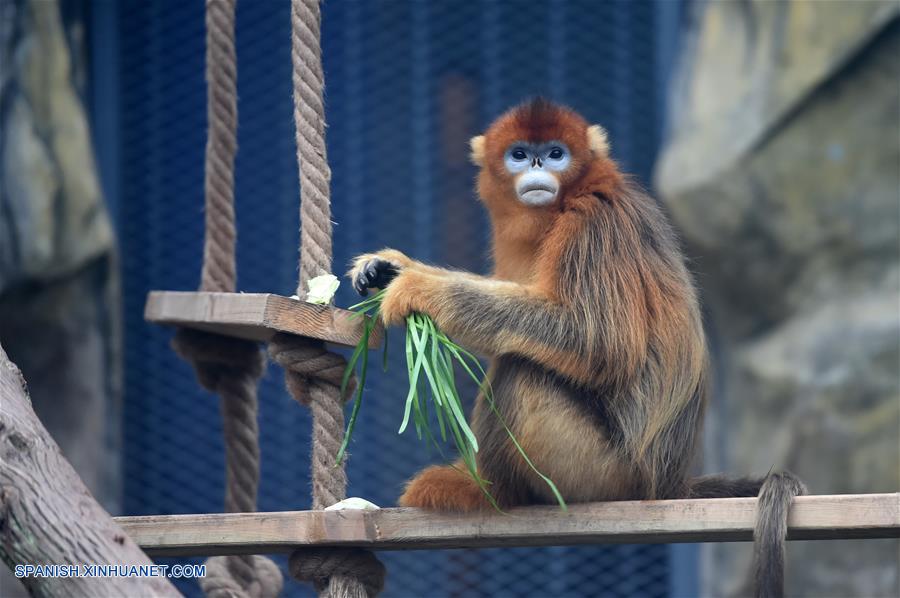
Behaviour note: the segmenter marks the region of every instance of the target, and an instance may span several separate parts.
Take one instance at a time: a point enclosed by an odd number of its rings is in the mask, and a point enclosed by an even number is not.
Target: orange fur
[[[399,506],[416,507],[444,511],[471,512],[491,507],[483,492],[461,464],[457,464],[456,468],[449,466],[431,466],[422,471],[412,480],[408,482],[404,492],[398,500]]]
[[[494,279],[427,266],[391,249],[358,258],[354,272],[376,257],[397,265],[400,274],[386,287],[381,316],[387,325],[399,324],[412,312],[428,313],[442,330],[469,349],[492,359],[491,379],[513,431],[526,438],[533,457],[551,478],[557,475],[571,500],[669,496],[682,491],[684,473],[703,403],[702,374],[705,364],[705,349],[694,292],[665,222],[650,199],[634,192],[607,153],[598,132],[571,110],[537,101],[510,111],[472,142],[473,158],[481,166],[477,190],[492,219]],[[557,174],[561,189],[552,203],[540,207],[521,202],[515,191],[515,177],[505,169],[504,153],[512,144],[523,141],[542,142],[563,141],[572,156],[567,170]],[[496,435],[495,418],[478,401],[473,429],[496,455],[497,466],[478,456],[482,475],[511,479],[492,487],[509,504],[546,500],[545,488],[508,448],[504,434]],[[453,470],[429,468],[414,479],[401,500],[407,505],[464,510],[474,501],[464,476]],[[585,400],[584,410],[609,409],[618,439],[614,442],[598,430],[596,421],[569,409]],[[684,439],[671,439],[673,421],[683,419],[676,430]],[[669,442],[685,443],[674,457]],[[510,355],[525,362],[509,362]],[[588,397],[571,398],[586,391]],[[580,479],[578,472],[592,472]]]

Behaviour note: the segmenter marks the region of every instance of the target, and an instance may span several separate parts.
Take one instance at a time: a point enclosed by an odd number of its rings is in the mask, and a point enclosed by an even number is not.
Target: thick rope
[[[281,571],[273,561],[263,556],[255,555],[236,560],[232,557],[217,556],[206,560],[206,577],[200,580],[200,586],[206,596],[210,598],[242,598],[246,596],[253,598],[264,598],[277,596],[281,593],[283,582]],[[253,576],[251,580],[245,584],[240,582],[234,572],[231,565],[236,562],[249,562],[249,569]]]
[[[341,355],[328,351],[322,341],[284,334],[278,334],[269,343],[270,358],[285,369],[287,387],[293,398],[311,409],[314,420],[311,457],[311,475],[313,486],[312,509],[322,509],[346,498],[347,477],[343,467],[337,465],[335,460],[342,441],[344,424],[343,401],[339,400],[340,386],[346,362]]]
[[[257,343],[196,330],[180,329],[173,340],[173,347],[180,356],[193,365],[201,386],[220,396],[226,457],[226,478],[225,511],[230,512],[252,512],[256,510],[256,500],[259,481],[259,457],[257,411],[257,383],[264,370],[265,361]],[[207,576],[201,584],[207,596],[211,598],[273,598],[281,592],[283,580],[278,566],[265,557],[255,556],[212,557],[207,562]]]
[[[237,148],[237,68],[234,39],[234,17],[236,0],[206,0],[206,60],[208,135],[205,158],[205,238],[200,291],[232,292],[236,291],[234,189],[234,161]]]
[[[355,587],[342,589],[342,594],[360,598],[377,595],[383,589],[385,577],[385,567],[372,552],[360,549],[348,548],[311,548],[297,550],[290,556],[289,569],[293,577],[309,581],[320,592],[324,590],[329,580],[338,575],[345,579],[352,576],[359,580],[366,593],[356,594],[352,593],[359,589],[359,584]]]
[[[301,232],[298,296],[305,297],[303,283],[319,274],[331,272],[332,256],[332,230],[330,208],[330,182],[331,174],[327,161],[325,141],[325,115],[323,97],[324,77],[321,59],[320,32],[320,11],[319,0],[292,0],[292,47],[294,114],[301,197],[300,210]]]
[[[341,355],[328,351],[323,341],[278,333],[269,343],[269,357],[285,369],[287,387],[293,398],[311,409],[313,417],[313,433],[311,457],[311,475],[313,486],[313,509],[321,509],[346,498],[347,479],[343,465],[338,465],[335,460],[342,441],[344,425],[343,402],[353,393],[355,381],[348,386],[344,398],[340,394],[340,386],[347,362]],[[385,569],[372,552],[359,549],[347,548],[302,548],[291,554],[289,570],[296,579],[312,583],[322,596],[333,598],[364,598],[378,594],[384,586]]]
[[[181,329],[173,340],[173,346],[177,354],[194,366],[200,384],[206,389],[221,396],[224,435],[231,441],[226,444],[227,484],[225,502],[226,512],[251,512],[255,510],[258,481],[259,448],[257,443],[258,431],[256,413],[257,402],[256,393],[257,380],[263,374],[264,364],[261,352],[256,343],[238,339],[224,338],[220,335],[195,330]]]
[[[235,0],[206,0],[206,75],[208,86],[208,136],[205,160],[205,236],[200,291],[231,292],[236,291],[234,188],[234,160],[237,148],[237,68],[234,38]],[[230,512],[255,512],[259,479],[257,384],[264,370],[264,359],[257,343],[183,328],[174,336],[173,345],[178,354],[193,365],[201,386],[220,396],[226,457],[225,511]],[[284,583],[281,572],[271,560],[261,556],[226,556],[207,559],[207,576],[200,582],[205,594],[211,598],[273,598],[280,593]]]
[[[330,171],[327,161],[325,140],[324,79],[321,56],[320,33],[321,12],[319,0],[291,0],[294,112],[301,197],[301,244],[297,296],[305,296],[304,283],[321,273],[330,273],[332,264],[332,230],[330,208]],[[347,480],[344,466],[334,462],[343,436],[344,421],[340,382],[345,365],[343,358],[326,350],[323,342],[278,335],[269,345],[270,355],[285,368],[288,388],[294,398],[310,407],[313,417],[312,478],[313,486],[313,508],[320,509],[346,498]],[[362,550],[342,549],[325,551],[304,549],[296,551],[291,558],[291,572],[298,579],[313,582],[321,596],[332,598],[362,598],[376,595],[384,585],[384,568],[373,554]]]

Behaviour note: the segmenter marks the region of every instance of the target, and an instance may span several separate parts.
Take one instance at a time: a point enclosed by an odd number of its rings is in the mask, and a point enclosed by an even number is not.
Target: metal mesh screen
[[[473,192],[474,170],[467,161],[467,140],[507,107],[537,93],[564,102],[609,128],[615,157],[647,183],[659,139],[658,5],[647,2],[462,2],[326,2],[322,21],[335,229],[335,269],[340,271],[354,253],[392,245],[418,258],[484,272],[488,227]],[[224,478],[218,402],[197,387],[191,371],[167,346],[172,333],[143,323],[142,304],[150,289],[190,290],[198,283],[202,238],[202,168],[205,137],[205,110],[203,2],[158,1],[120,4],[116,20],[119,83],[118,224],[121,237],[126,339],[125,510],[129,515],[220,511]],[[295,285],[298,195],[292,118],[289,3],[245,2],[238,3],[240,147],[236,171],[240,290],[292,294]],[[382,553],[389,570],[387,596],[665,596],[670,591],[670,555],[664,545]],[[405,480],[420,467],[439,458],[410,434],[396,436],[406,384],[401,352],[395,349],[389,373],[372,372],[349,464],[350,492],[386,506],[394,503]],[[282,373],[272,365],[261,386],[262,510],[300,509],[309,507],[308,451],[310,422],[307,411],[292,403],[282,387]],[[289,581],[286,596],[310,595],[308,589]],[[346,284],[337,297],[341,306],[355,301]],[[180,589],[198,596],[196,584],[185,581]]]

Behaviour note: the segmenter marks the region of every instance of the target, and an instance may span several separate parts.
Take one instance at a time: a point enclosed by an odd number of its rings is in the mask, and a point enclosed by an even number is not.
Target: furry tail
[[[799,478],[788,472],[777,472],[762,478],[743,477],[739,478],[727,478],[719,475],[704,476],[691,480],[689,494],[690,498],[759,497],[754,534],[753,580],[756,598],[779,598],[784,595],[784,556],[788,513],[794,496],[805,494],[806,488]]]
[[[766,479],[759,493],[757,516],[754,532],[754,548],[753,573],[756,584],[756,598],[777,598],[784,595],[784,562],[785,542],[787,534],[787,518],[793,497],[807,492],[804,484],[792,474],[787,472],[771,473]]]

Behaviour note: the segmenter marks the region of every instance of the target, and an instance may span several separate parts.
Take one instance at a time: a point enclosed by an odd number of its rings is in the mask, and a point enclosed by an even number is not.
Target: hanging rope
[[[236,0],[206,0],[206,57],[208,92],[208,137],[205,160],[205,236],[200,291],[234,292],[236,288],[234,199],[234,160],[237,148],[237,69],[234,40],[234,20]],[[220,396],[226,459],[225,511],[230,512],[255,512],[259,479],[259,456],[257,410],[257,384],[264,370],[265,361],[257,343],[194,330],[180,329],[172,342],[177,354],[193,365],[199,381],[204,388]],[[201,582],[201,587],[209,598],[275,598],[281,591],[284,582],[279,568],[268,558],[260,556],[219,556],[207,560],[207,575]]]
[[[234,189],[234,161],[237,148],[237,67],[234,42],[234,15],[236,0],[206,0],[206,62],[208,133],[205,157],[205,237],[200,290],[214,292],[232,292],[236,291]]]
[[[289,569],[295,578],[310,581],[321,594],[329,589],[332,596],[357,596],[361,598],[377,595],[383,589],[385,577],[385,567],[371,551],[361,549],[319,548],[320,549],[296,550],[289,558]],[[360,584],[366,592],[360,594]]]
[[[324,133],[325,125],[323,96],[324,80],[321,58],[319,0],[291,0],[294,115],[301,196],[300,211],[301,233],[298,296],[305,297],[303,283],[319,274],[331,272],[332,258],[332,231],[330,207],[330,183],[331,173],[327,161]]]
[[[345,498],[347,480],[344,467],[336,467],[335,457],[341,445],[344,424],[343,405],[340,395],[340,386],[346,362],[342,356],[327,350],[323,342],[286,334],[279,334],[270,342],[269,351],[271,358],[286,370],[286,383],[291,396],[300,403],[310,408],[313,416],[313,433],[311,457],[311,475],[313,487],[312,509],[323,509]]]
[[[195,330],[182,329],[174,337],[173,346],[178,354],[193,365],[201,386],[220,397],[226,458],[225,512],[252,512],[256,510],[256,501],[259,478],[259,459],[257,409],[257,383],[264,370],[263,355],[256,343]],[[283,584],[281,572],[275,563],[263,556],[217,556],[207,560],[207,576],[200,581],[201,587],[209,598],[274,598],[280,594]]]
[[[292,53],[296,138],[301,197],[301,237],[298,296],[305,296],[304,285],[310,278],[331,271],[332,255],[330,208],[330,172],[327,162],[324,134],[325,122],[323,97],[324,79],[321,60],[319,0],[292,0]],[[340,394],[341,377],[347,362],[339,355],[328,351],[322,341],[279,334],[269,344],[270,357],[285,368],[287,388],[295,400],[310,407],[313,418],[312,463],[313,509],[321,509],[345,498],[347,482],[344,466],[335,462],[344,429],[343,400]],[[385,569],[372,552],[358,549],[310,549],[295,550],[290,559],[290,571],[298,579],[313,583],[321,595],[330,598],[363,598],[376,595],[383,588]]]

